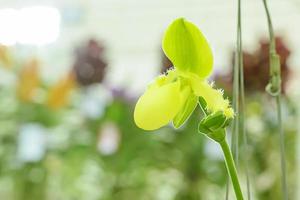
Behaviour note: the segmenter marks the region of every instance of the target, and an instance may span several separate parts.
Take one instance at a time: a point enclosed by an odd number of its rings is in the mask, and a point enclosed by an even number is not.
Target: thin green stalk
[[[228,173],[231,179],[231,180],[237,200],[244,200],[240,185],[235,165],[230,148],[225,138],[223,141],[219,142],[220,145],[223,151],[226,165]]]
[[[274,31],[272,22],[270,14],[266,0],[263,0],[265,11],[267,16],[268,26],[270,41],[270,53],[276,53],[276,47],[275,42]]]
[[[238,166],[239,152],[239,134],[240,126],[239,128],[240,122],[240,87],[241,87],[239,78],[242,63],[242,59],[241,61],[242,56],[241,39],[242,41],[241,32],[241,0],[238,0],[238,10],[237,17],[238,15],[237,26],[237,30],[236,51],[235,61],[234,80],[234,93],[233,100],[235,103],[234,107],[236,114],[234,121],[234,126],[233,131],[234,129],[234,134],[232,134],[236,137],[234,139],[236,144],[232,144],[235,146],[234,151],[235,161]]]
[[[238,52],[236,52],[235,55],[235,61],[233,71],[233,91],[232,104],[234,111],[235,109],[236,115],[234,119],[231,131],[231,148],[236,166],[238,166],[238,159],[239,155],[238,154],[239,148],[238,143],[239,145],[239,136],[238,132],[239,128],[239,84],[239,76],[238,57]],[[229,181],[227,180],[226,190],[226,194],[225,199],[228,200],[229,198]]]
[[[281,95],[278,95],[276,98],[277,110],[278,124],[279,136],[280,144],[281,158],[281,162],[282,182],[283,198],[286,200],[288,199],[287,180],[286,175],[286,167],[285,150],[285,143],[284,145],[285,138],[282,126],[282,122],[281,105]]]
[[[240,119],[239,125],[240,123],[240,129],[242,133],[243,137],[243,156],[245,164],[246,181],[247,191],[247,199],[250,200],[251,200],[251,195],[250,180],[249,169],[248,167],[249,163],[249,159],[248,140],[248,136],[246,132],[244,121],[245,117],[244,110],[245,105],[244,88],[243,68],[244,67],[241,67],[240,72],[240,96],[241,100],[240,105],[240,116],[239,121]]]
[[[263,2],[265,10],[267,17],[269,31],[270,43],[269,56],[270,54],[270,70],[272,78],[278,82],[274,82],[270,81],[270,85],[275,88],[274,95],[272,95],[276,97],[277,110],[278,126],[279,137],[280,143],[280,153],[281,165],[282,185],[283,200],[288,200],[287,178],[286,173],[286,165],[285,150],[285,146],[284,144],[285,138],[282,126],[281,102],[281,90],[280,63],[281,62],[277,61],[278,66],[275,65],[274,62],[271,62],[276,56],[278,57],[276,50],[276,46],[274,34],[274,31],[270,14],[266,0],[263,0]],[[277,85],[274,84],[277,83]]]
[[[237,19],[237,32],[236,47],[233,72],[233,83],[232,102],[232,106],[236,114],[235,118],[234,118],[232,127],[231,132],[231,147],[236,165],[238,165],[239,153],[239,120],[240,122],[239,116],[240,118],[239,111],[240,107],[239,102],[239,94],[240,88],[239,81],[240,67],[241,44],[241,0],[238,0]],[[226,194],[225,199],[228,200],[229,198],[229,181],[227,180],[226,190]]]
[[[245,101],[244,80],[244,73],[242,45],[242,39],[241,22],[238,23],[240,23],[239,28],[239,43],[238,50],[239,58],[238,56],[239,66],[239,90],[240,95],[239,97],[240,101],[239,106],[239,111],[238,116],[239,114],[238,123],[241,129],[239,129],[243,137],[243,154],[242,158],[244,158],[245,166],[246,179],[247,193],[247,200],[251,200],[250,181],[249,171],[248,167],[249,161],[249,157],[248,152],[249,154],[248,147],[248,136],[246,132],[244,121],[245,117],[245,109],[244,111],[245,105]]]

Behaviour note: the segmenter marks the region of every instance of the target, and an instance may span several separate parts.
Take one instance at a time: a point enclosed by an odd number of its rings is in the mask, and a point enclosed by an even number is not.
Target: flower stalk
[[[231,151],[226,139],[226,128],[229,124],[229,121],[220,113],[216,113],[214,114],[210,113],[205,113],[206,116],[200,121],[199,128],[199,132],[202,133],[211,139],[217,142],[221,146],[224,156],[225,162],[229,177],[230,177],[232,184],[236,197],[237,200],[244,200],[239,181],[235,164]],[[199,101],[200,107],[204,110],[203,108],[205,105],[202,99],[202,101]]]
[[[237,172],[233,158],[233,157],[226,139],[225,139],[219,143],[222,149],[224,156],[227,169],[229,175],[232,182],[232,183],[236,197],[237,200],[242,200],[244,199],[243,196],[238,178]]]

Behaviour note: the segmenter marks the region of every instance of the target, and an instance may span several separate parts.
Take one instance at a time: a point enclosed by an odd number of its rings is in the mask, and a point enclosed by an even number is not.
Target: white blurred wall
[[[229,55],[235,45],[236,27],[236,1],[210,0],[95,0],[0,0],[1,8],[10,7],[17,8],[35,5],[47,5],[58,7],[64,20],[61,26],[60,36],[54,44],[30,49],[36,54],[44,58],[45,62],[44,72],[45,78],[50,80],[59,78],[60,74],[71,66],[73,57],[72,50],[91,35],[103,40],[106,44],[110,70],[107,80],[113,85],[129,87],[133,92],[142,90],[148,82],[159,72],[161,55],[160,48],[160,42],[164,29],[174,18],[182,16],[196,23],[206,35],[212,46],[215,56],[215,69],[219,71],[226,70],[230,64]],[[292,67],[300,66],[300,25],[300,0],[269,0],[270,6],[275,28],[277,33],[284,36],[293,53],[290,60]],[[245,48],[255,48],[258,40],[263,36],[267,37],[267,24],[261,0],[249,0],[243,2],[243,39]],[[77,16],[70,16],[70,12],[79,11]]]

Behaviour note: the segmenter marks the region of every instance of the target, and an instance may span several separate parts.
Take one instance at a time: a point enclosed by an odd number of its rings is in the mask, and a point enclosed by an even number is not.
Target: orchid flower
[[[159,76],[149,85],[145,93],[141,96],[137,102],[134,113],[134,119],[137,126],[145,130],[154,130],[166,125],[172,121],[175,128],[179,128],[190,116],[197,106],[199,97],[205,101],[205,106],[204,110],[210,113],[221,113],[228,119],[233,118],[234,114],[232,109],[228,100],[223,98],[223,94],[222,90],[216,90],[213,86],[207,79],[211,73],[213,68],[213,55],[210,47],[206,39],[199,29],[192,23],[180,17],[170,24],[165,32],[162,43],[163,51],[173,64],[174,68]]]
[[[174,68],[159,76],[150,84],[144,94],[138,100],[134,112],[134,119],[137,126],[145,130],[154,130],[166,125],[172,121],[175,128],[178,128],[184,124],[195,109],[198,104],[204,113],[204,117],[200,120],[198,131],[220,144],[223,151],[227,170],[232,182],[235,193],[238,200],[243,200],[243,196],[239,182],[235,165],[229,146],[226,140],[226,133],[225,129],[229,122],[234,116],[234,112],[228,100],[223,98],[223,94],[222,90],[215,89],[212,83],[207,80],[212,71],[213,65],[213,55],[210,46],[201,31],[192,23],[180,17],[170,24],[165,33],[163,38],[162,45],[163,51],[173,64]]]

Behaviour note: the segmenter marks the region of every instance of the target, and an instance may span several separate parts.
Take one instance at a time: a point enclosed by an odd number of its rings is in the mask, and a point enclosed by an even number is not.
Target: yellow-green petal
[[[189,72],[197,75],[198,77],[203,78],[207,77],[211,73],[213,65],[213,57],[211,49],[206,39],[199,29],[192,23],[182,18],[174,20],[167,29],[165,33],[163,38],[162,47],[166,55],[172,62],[175,68],[182,72]]]
[[[153,86],[148,89],[139,99],[136,105],[134,112],[134,120],[137,126],[142,129],[147,130],[154,130],[159,128],[169,123],[175,116],[178,112],[180,108],[181,103],[180,88],[180,84],[177,80],[176,82],[169,83],[159,87],[155,87]]]
[[[181,127],[188,119],[195,109],[197,105],[198,101],[198,97],[194,95],[194,94],[190,86],[186,86],[185,88],[181,90],[181,95],[182,103],[181,108],[175,117],[174,116],[173,123],[174,127],[177,128]]]
[[[228,99],[224,99],[222,90],[215,89],[212,84],[210,84],[206,81],[201,80],[193,78],[190,78],[190,83],[192,87],[195,94],[195,95],[200,96],[205,100],[206,104],[206,110],[207,108],[209,112],[215,112],[222,111],[224,115],[228,118],[233,118],[234,116],[234,112],[230,105],[230,103]]]

